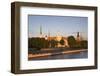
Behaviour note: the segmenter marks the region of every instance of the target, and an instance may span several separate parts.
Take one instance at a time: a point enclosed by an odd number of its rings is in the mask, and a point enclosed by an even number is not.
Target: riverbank
[[[79,49],[77,50],[64,50],[60,52],[58,51],[57,53],[56,51],[52,52],[47,52],[35,54],[28,54],[28,59],[31,60],[35,58],[39,58],[52,56],[61,55],[66,54],[66,55],[79,53],[82,52],[87,52],[89,50],[85,49]]]

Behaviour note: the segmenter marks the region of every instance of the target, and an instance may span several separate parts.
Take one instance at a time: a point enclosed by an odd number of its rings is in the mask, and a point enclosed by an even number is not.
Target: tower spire
[[[79,32],[77,32],[77,37],[79,37]]]
[[[78,31],[77,33],[77,40],[79,43],[80,39],[80,35]]]
[[[40,35],[42,35],[42,26],[40,26]]]
[[[40,39],[42,36],[42,26],[40,26]]]

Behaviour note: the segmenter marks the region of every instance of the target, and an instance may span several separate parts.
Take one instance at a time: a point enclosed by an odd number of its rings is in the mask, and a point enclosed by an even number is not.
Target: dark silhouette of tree
[[[88,48],[88,41],[86,40],[84,40],[80,42],[82,48]]]
[[[68,43],[71,48],[75,47],[76,45],[76,41],[74,37],[75,36],[69,36],[68,39]]]
[[[51,47],[56,47],[58,43],[58,41],[54,40],[52,40],[50,41]]]
[[[32,48],[33,46],[32,42],[32,38],[28,38],[28,48]]]
[[[28,47],[31,48],[36,48],[38,50],[42,49],[40,48],[45,48],[49,47],[49,43],[48,40],[43,39],[45,38],[29,38],[28,41]]]
[[[65,42],[62,38],[60,41],[61,46],[62,45],[66,44],[65,43]]]

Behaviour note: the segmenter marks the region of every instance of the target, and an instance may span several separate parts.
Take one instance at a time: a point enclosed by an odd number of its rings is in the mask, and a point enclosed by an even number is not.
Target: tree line
[[[28,48],[35,48],[39,50],[42,48],[48,48],[53,47],[51,48],[57,47],[57,46],[59,42],[62,46],[63,45],[65,44],[65,40],[64,42],[63,38],[59,41],[53,39],[51,40],[47,40],[44,38],[40,38],[36,37],[38,38],[28,38]],[[70,48],[87,48],[88,43],[87,40],[83,40],[79,42],[77,42],[77,40],[73,37],[75,36],[69,36],[67,39],[69,47]],[[67,47],[67,46],[66,45],[66,47]]]

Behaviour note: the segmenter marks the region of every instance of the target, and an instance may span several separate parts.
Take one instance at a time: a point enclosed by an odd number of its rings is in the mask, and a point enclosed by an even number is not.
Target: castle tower
[[[79,36],[79,32],[77,32],[77,39]]]
[[[77,34],[77,42],[80,42],[80,35],[78,31]]]
[[[42,36],[42,26],[40,26],[40,39]]]

